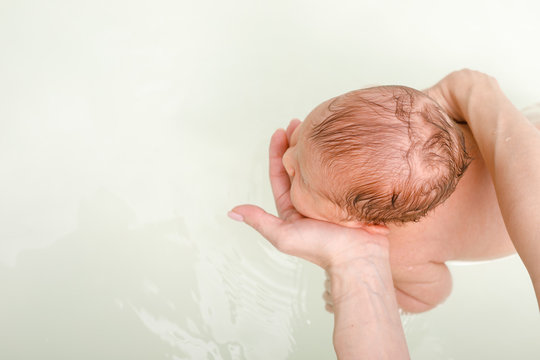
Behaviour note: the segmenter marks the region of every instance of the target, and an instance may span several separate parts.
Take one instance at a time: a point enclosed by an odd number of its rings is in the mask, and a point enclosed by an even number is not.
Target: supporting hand
[[[234,208],[230,216],[237,220],[242,220],[256,230],[269,241],[279,250],[287,254],[303,258],[322,267],[327,270],[342,264],[367,258],[372,255],[374,250],[388,251],[388,243],[386,237],[379,235],[374,235],[360,229],[349,228],[323,221],[306,218],[295,209],[290,200],[290,181],[282,163],[282,157],[289,145],[289,139],[295,127],[299,125],[299,120],[293,120],[286,131],[279,129],[272,135],[269,152],[270,178],[276,206],[279,217],[269,214],[259,207],[252,205],[241,205]]]
[[[273,134],[270,146],[270,176],[273,193],[279,217],[274,216],[253,205],[241,205],[234,208],[229,214],[231,218],[245,222],[256,230],[282,252],[303,258],[324,268],[331,279],[328,284],[332,289],[328,293],[332,302],[331,310],[335,313],[334,332],[334,346],[339,359],[344,360],[364,358],[391,359],[408,359],[408,352],[398,312],[389,263],[389,250],[388,239],[383,235],[369,233],[362,229],[345,227],[328,222],[306,218],[295,209],[290,200],[290,181],[282,163],[282,157],[289,146],[289,140],[292,132],[299,122],[293,120],[286,131],[280,129]]]
[[[486,74],[480,72],[467,69],[464,69],[450,73],[436,84],[423,92],[429,96],[438,103],[451,118],[459,122],[469,122],[475,118],[471,116],[471,98],[473,94],[478,97],[481,93],[482,100],[488,102],[483,104],[484,106],[493,105],[498,105],[502,93],[496,79]]]

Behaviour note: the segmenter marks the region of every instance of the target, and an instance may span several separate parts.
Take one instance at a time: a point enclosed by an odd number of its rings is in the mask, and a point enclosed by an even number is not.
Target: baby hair
[[[349,217],[343,220],[357,220],[372,224],[401,223],[416,221],[443,202],[451,195],[471,160],[466,150],[463,132],[448,116],[436,102],[420,91],[404,86],[379,86],[361,90],[352,91],[334,99],[328,106],[329,116],[312,128],[308,137],[311,150],[320,157],[324,174],[330,181],[331,186],[323,192],[327,198],[345,210]]]

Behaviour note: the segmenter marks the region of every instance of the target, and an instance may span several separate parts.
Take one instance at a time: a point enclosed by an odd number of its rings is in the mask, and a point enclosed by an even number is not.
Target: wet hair
[[[310,150],[320,157],[324,176],[329,179],[330,187],[321,191],[324,196],[346,211],[348,220],[357,220],[371,224],[404,223],[418,220],[447,199],[452,193],[471,161],[466,149],[463,133],[436,102],[420,91],[403,86],[380,86],[350,92],[334,99],[328,106],[329,116],[312,128],[308,135]]]

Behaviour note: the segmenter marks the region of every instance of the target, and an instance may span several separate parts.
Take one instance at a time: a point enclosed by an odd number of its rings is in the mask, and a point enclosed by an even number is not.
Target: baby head
[[[452,193],[471,160],[466,151],[464,138],[460,128],[448,116],[435,101],[420,91],[402,86],[380,86],[353,91],[329,100],[316,107],[294,131],[290,139],[289,148],[283,156],[283,164],[291,180],[290,200],[297,210],[305,216],[349,226],[373,225],[416,221],[446,200]]]

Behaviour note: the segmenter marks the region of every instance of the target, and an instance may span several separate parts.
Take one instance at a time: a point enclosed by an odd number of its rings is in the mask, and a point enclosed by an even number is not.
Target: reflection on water
[[[195,239],[181,217],[138,226],[133,213],[123,200],[105,190],[100,190],[94,197],[80,204],[77,228],[47,248],[21,252],[13,269],[0,267],[0,282],[3,294],[0,300],[0,354],[3,359],[227,359],[286,359],[296,345],[293,335],[304,310],[298,307],[305,295],[301,278],[302,267],[292,258],[269,259],[267,264],[254,265],[235,251],[239,241],[218,235]],[[231,247],[215,247],[219,241],[231,241]],[[266,268],[273,273],[271,279],[260,270]]]

